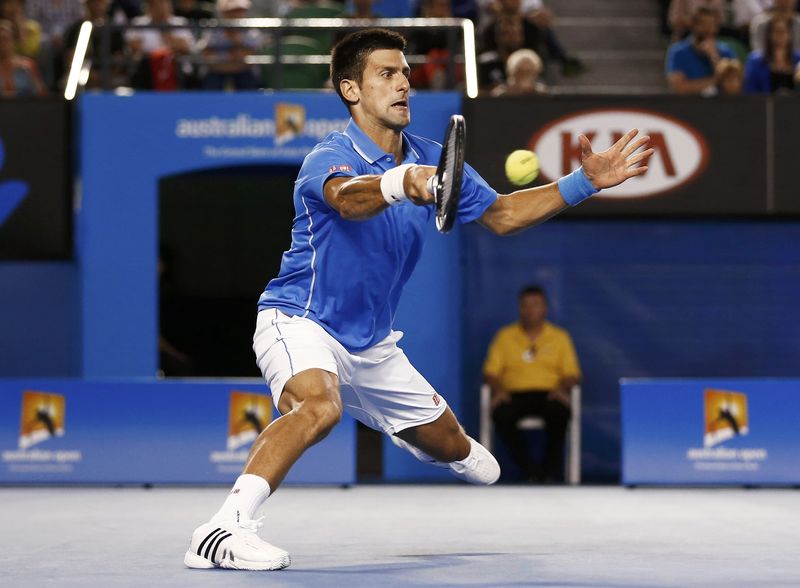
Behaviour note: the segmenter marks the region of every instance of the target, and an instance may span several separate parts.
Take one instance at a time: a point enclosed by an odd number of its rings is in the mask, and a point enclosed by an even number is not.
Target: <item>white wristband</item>
[[[381,176],[380,186],[383,197],[389,205],[396,205],[407,199],[403,184],[406,171],[415,164],[403,164],[387,171]]]

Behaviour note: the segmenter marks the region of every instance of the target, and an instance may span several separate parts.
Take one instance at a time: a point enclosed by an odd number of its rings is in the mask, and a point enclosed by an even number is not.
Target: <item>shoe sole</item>
[[[188,568],[195,569],[209,569],[218,568],[253,571],[272,571],[282,569],[288,567],[291,563],[291,559],[289,555],[267,562],[253,562],[239,559],[233,562],[228,558],[221,561],[218,566],[209,560],[190,551],[187,551],[184,558],[184,563]]]

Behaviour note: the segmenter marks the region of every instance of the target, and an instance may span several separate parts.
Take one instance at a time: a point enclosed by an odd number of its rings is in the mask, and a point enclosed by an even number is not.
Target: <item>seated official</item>
[[[569,390],[580,382],[581,374],[573,344],[568,333],[546,320],[548,309],[546,294],[540,286],[527,286],[519,293],[519,321],[500,329],[490,345],[483,372],[492,393],[492,417],[498,434],[514,461],[530,481],[563,481],[564,445],[567,425],[571,416]],[[517,426],[520,420],[530,416],[538,416],[544,418],[546,438],[543,461],[535,463]]]

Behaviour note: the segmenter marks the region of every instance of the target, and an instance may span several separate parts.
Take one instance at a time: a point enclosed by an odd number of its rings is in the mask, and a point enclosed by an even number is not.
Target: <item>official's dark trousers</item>
[[[513,460],[530,477],[555,481],[563,481],[564,446],[566,430],[571,414],[571,409],[557,400],[547,399],[547,391],[512,392],[510,402],[499,405],[493,412],[492,416],[496,431],[508,450]],[[540,466],[533,461],[522,433],[517,427],[518,421],[529,416],[542,417],[545,423],[545,442],[543,462]]]

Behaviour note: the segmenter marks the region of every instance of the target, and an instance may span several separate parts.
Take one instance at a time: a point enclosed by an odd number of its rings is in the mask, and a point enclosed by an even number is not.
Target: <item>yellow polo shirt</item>
[[[545,322],[539,336],[532,342],[519,323],[515,323],[500,329],[490,345],[483,371],[487,375],[499,378],[501,385],[510,393],[531,390],[550,390],[555,389],[563,377],[580,377],[581,373],[572,340],[567,332],[549,322]]]

